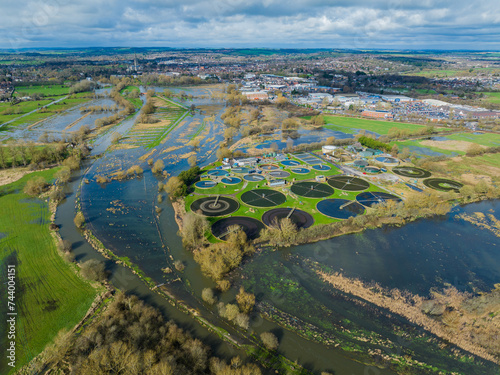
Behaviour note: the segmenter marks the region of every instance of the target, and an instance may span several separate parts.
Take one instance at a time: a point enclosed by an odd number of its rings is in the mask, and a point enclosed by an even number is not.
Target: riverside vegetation
[[[148,306],[136,297],[118,293],[105,307],[98,317],[85,326],[76,335],[62,330],[46,353],[46,369],[62,374],[77,374],[81,375],[102,374],[119,374],[128,375],[143,374],[152,375],[187,374],[234,375],[261,375],[261,370],[253,363],[245,363],[238,357],[234,357],[229,364],[211,355],[208,347],[197,339],[193,338],[172,322],[165,321],[161,313],[153,307]]]

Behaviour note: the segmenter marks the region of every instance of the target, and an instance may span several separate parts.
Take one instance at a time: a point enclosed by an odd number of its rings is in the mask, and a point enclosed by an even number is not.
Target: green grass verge
[[[90,284],[77,276],[75,272],[76,266],[68,264],[61,258],[49,230],[49,222],[50,214],[47,202],[36,198],[30,198],[22,192],[25,182],[36,176],[41,176],[48,181],[53,180],[57,168],[41,172],[34,172],[13,183],[0,187],[0,205],[2,213],[0,217],[0,232],[6,236],[0,240],[0,260],[2,272],[6,269],[7,264],[17,263],[16,288],[17,327],[16,346],[16,369],[20,368],[41,352],[62,328],[70,329],[82,319],[95,297],[96,291]]]
[[[143,103],[142,104],[142,100],[139,98],[127,98],[127,100],[133,104],[136,109],[141,108]]]

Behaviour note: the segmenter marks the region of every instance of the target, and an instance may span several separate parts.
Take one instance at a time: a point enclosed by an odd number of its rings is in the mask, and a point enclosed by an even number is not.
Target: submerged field
[[[157,108],[153,118],[158,122],[148,123],[136,123],[121,143],[129,146],[151,148],[158,146],[167,135],[177,126],[181,119],[185,117],[189,113],[186,108],[170,100],[162,98],[158,98],[156,101]]]
[[[0,125],[9,122],[2,130],[8,130],[20,125],[27,125],[32,124],[64,111],[75,106],[88,102],[91,98],[89,93],[80,93],[64,98],[55,98],[58,99],[63,99],[58,102],[50,105],[47,105],[53,102],[52,98],[32,101],[23,101],[13,105],[9,103],[0,103]]]
[[[50,215],[48,203],[43,200],[25,195],[22,191],[26,182],[36,176],[42,176],[48,182],[52,181],[56,169],[31,173],[13,183],[0,187],[0,205],[2,214],[0,216],[0,260],[3,274],[8,264],[16,264],[16,308],[18,313],[16,342],[17,346],[16,368],[23,366],[42,351],[47,344],[51,342],[59,331],[64,328],[70,329],[82,319],[95,297],[96,291],[90,284],[77,276],[76,266],[65,262],[58,252],[54,240],[49,231]],[[4,300],[4,275],[2,275],[2,305]],[[1,323],[2,332],[5,332],[5,323]],[[2,306],[2,311],[7,306]]]

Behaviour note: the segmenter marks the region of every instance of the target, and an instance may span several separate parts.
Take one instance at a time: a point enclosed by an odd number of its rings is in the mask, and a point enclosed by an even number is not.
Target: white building
[[[415,99],[406,96],[400,95],[383,95],[381,96],[382,100],[393,103],[406,102],[414,101]]]
[[[308,95],[308,99],[315,101],[321,102],[326,99],[327,99],[330,104],[333,100],[333,95],[326,93],[309,93]]]
[[[333,154],[334,151],[339,148],[339,146],[329,145],[324,145],[326,146],[322,146],[322,153],[325,154]]]

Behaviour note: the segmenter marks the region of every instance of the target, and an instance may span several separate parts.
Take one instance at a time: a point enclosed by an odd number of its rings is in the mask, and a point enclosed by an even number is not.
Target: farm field
[[[128,97],[128,94],[134,92],[134,91],[138,93],[140,92],[140,90],[138,86],[130,85],[128,85],[119,92],[127,99],[127,100],[133,104],[135,108],[140,108],[142,105],[142,101],[140,98],[136,97]]]
[[[141,123],[135,124],[127,136],[120,142],[123,144],[140,147],[152,148],[159,145],[162,140],[170,133],[180,121],[184,117],[189,113],[186,109],[169,100],[164,99],[162,100],[157,100],[156,104],[161,104],[161,106],[157,107],[154,115],[151,115],[159,121],[151,124],[145,124]]]
[[[339,130],[344,132],[354,134],[356,130],[361,129],[377,133],[381,135],[388,134],[390,129],[394,128],[410,130],[411,131],[416,131],[426,127],[423,125],[394,122],[375,120],[356,118],[337,116],[330,116],[326,115],[324,118],[326,123],[325,127],[334,130]]]
[[[28,96],[34,94],[41,94],[47,97],[52,96],[59,96],[68,95],[70,87],[65,85],[37,85],[35,86],[18,86],[14,89],[16,89],[17,96]]]
[[[480,134],[464,133],[458,133],[456,134],[447,135],[446,138],[452,140],[471,142],[479,144],[484,146],[491,147],[496,147],[500,146],[500,134],[496,133],[484,133]],[[500,96],[499,99],[500,101]]]
[[[124,93],[126,91],[130,92],[135,91],[140,91],[139,87],[137,86],[131,85],[129,85],[125,87],[120,91],[120,93]]]
[[[488,102],[496,104],[500,104],[500,92],[481,92],[487,97],[483,100],[489,101]]]
[[[9,104],[1,105],[0,108],[0,125],[14,119],[16,120],[8,124],[9,128],[25,124],[31,124],[71,108],[77,105],[85,103],[91,99],[88,93],[81,93],[85,95],[77,95],[67,98],[62,101],[41,109],[40,108],[52,102],[52,100],[42,100],[21,102],[13,106]],[[17,119],[19,117],[36,109],[40,109],[40,110],[23,117]],[[10,112],[12,114],[6,114]]]
[[[39,65],[45,63],[45,61],[43,60],[0,60],[0,65]]]
[[[469,75],[469,72],[466,70],[444,70],[439,69],[435,70],[428,70],[414,71],[406,73],[403,74],[408,75],[417,76],[432,77],[443,77],[464,76]]]
[[[493,154],[485,154],[480,156],[470,157],[458,157],[449,159],[439,163],[445,166],[447,170],[455,174],[459,174],[471,176],[477,181],[477,176],[488,176],[496,180],[500,174],[500,153]]]
[[[36,176],[41,176],[51,182],[57,169],[30,173],[16,182],[0,187],[0,206],[2,210],[0,217],[0,261],[4,270],[6,264],[16,264],[21,266],[16,267],[16,306],[18,314],[17,327],[17,351],[16,368],[21,367],[42,351],[47,344],[52,341],[58,332],[64,328],[70,329],[82,319],[95,298],[96,290],[87,282],[76,275],[76,265],[66,263],[59,254],[53,238],[49,232],[49,215],[48,202],[25,195],[22,190],[27,181]]]
[[[425,150],[450,156],[464,155],[472,144],[478,144],[487,147],[496,147],[500,146],[500,135],[495,133],[483,133],[479,134],[467,133],[457,133],[455,134],[451,134],[444,137],[440,137],[440,140],[412,140],[391,142],[391,144],[396,144],[400,150],[407,147],[413,152],[417,154],[428,154]]]
[[[423,140],[408,140],[404,141],[389,142],[392,145],[397,145],[400,151],[405,148],[409,148],[410,152],[419,155],[427,155],[431,156],[434,155],[441,154],[449,156],[458,155],[462,155],[466,152],[458,149],[453,146],[451,150],[448,148],[440,148],[445,147],[446,143],[442,142],[435,141],[431,144],[433,145],[423,144],[427,141]],[[442,147],[439,147],[441,143]]]

